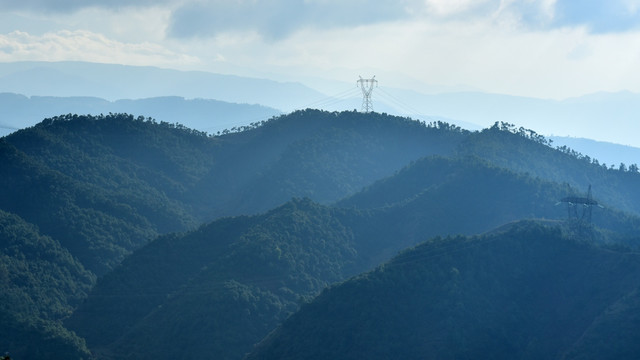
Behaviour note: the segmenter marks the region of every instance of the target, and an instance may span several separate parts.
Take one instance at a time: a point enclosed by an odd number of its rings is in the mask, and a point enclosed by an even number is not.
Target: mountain
[[[565,146],[585,155],[597,160],[602,163],[619,168],[621,163],[627,166],[640,164],[640,148],[582,138],[553,136],[549,138],[555,146]]]
[[[81,97],[96,97],[114,101],[120,99],[134,99],[176,96],[192,99],[213,99],[232,103],[251,104],[259,104],[283,111],[290,111],[301,108],[326,96],[299,83],[284,82],[197,71],[181,71],[149,67],[77,62],[14,62],[0,64],[0,92],[24,94],[28,96]]]
[[[574,189],[582,189],[583,194],[591,185],[594,190],[597,198],[606,206],[610,206],[621,210],[640,214],[640,189],[635,184],[640,178],[636,167],[630,170],[626,168],[621,169],[608,167],[591,158],[566,147],[554,148],[549,140],[531,130],[516,127],[510,124],[496,123],[492,127],[470,134],[458,148],[458,156],[476,156],[484,159],[497,166],[506,168],[518,172],[533,174],[543,179],[559,183],[565,183]],[[568,193],[576,190],[567,189]]]
[[[198,222],[192,213],[188,202],[181,194],[191,178],[200,171],[208,159],[208,153],[214,144],[204,135],[166,125],[160,126],[127,116],[114,115],[99,118],[71,116],[67,118],[49,119],[35,127],[20,131],[0,140],[1,176],[0,196],[2,209],[38,226],[41,232],[57,240],[95,274],[102,275],[133,250],[161,233],[184,230],[195,226]]]
[[[103,278],[86,301],[65,324],[88,341],[95,353],[110,358],[200,358],[212,356],[222,359],[238,358],[248,349],[296,309],[299,302],[314,295],[329,284],[353,274],[356,257],[353,235],[342,219],[338,211],[315,204],[308,200],[296,200],[261,215],[220,219],[185,235],[172,235],[161,237],[126,259],[120,267]]]
[[[88,114],[96,116],[101,114],[118,113],[128,113],[150,117],[169,123],[179,123],[192,129],[210,133],[214,133],[234,127],[242,126],[261,121],[280,114],[277,110],[260,105],[238,104],[214,100],[200,99],[187,99],[175,96],[109,101],[94,97],[77,97],[27,96],[10,93],[0,93],[0,106],[3,110],[0,116],[0,126],[5,131],[0,131],[0,135],[5,135],[15,130],[32,126],[46,118],[67,114]]]
[[[351,127],[367,126],[369,117],[353,113],[329,113],[308,110],[211,137],[183,126],[124,114],[93,116],[66,115],[47,119],[32,127],[18,131],[0,140],[0,209],[12,216],[17,216],[57,244],[88,272],[92,287],[96,276],[105,276],[129,254],[161,234],[192,229],[199,224],[225,214],[256,213],[312,190],[321,200],[332,201],[380,176],[389,175],[409,161],[430,152],[449,151],[454,145],[445,138],[461,138],[461,131],[428,126],[405,119],[384,115],[371,122],[370,143],[363,143],[363,149],[337,147],[328,159],[325,154],[296,154],[310,140],[318,142]],[[28,322],[10,320],[8,346],[16,356],[29,354],[19,346],[26,335],[34,339],[32,323],[55,324],[54,331],[37,330],[42,336],[59,344],[67,343],[65,330],[59,323],[68,313],[50,322],[37,308],[28,308]],[[304,158],[305,164],[268,180],[280,188],[269,189],[258,180],[265,178],[260,169],[269,169],[282,158]],[[311,171],[321,163],[336,182],[326,184]],[[274,193],[252,201],[242,195],[260,188]],[[394,132],[418,137],[403,144],[396,144]],[[30,267],[20,267],[21,277],[41,276]],[[69,287],[58,290],[66,296],[75,296]],[[361,151],[358,156],[342,153],[348,149]],[[34,340],[35,348],[46,348],[41,340]],[[307,179],[303,187],[292,179]],[[79,354],[88,351],[78,344]],[[334,165],[322,164],[331,159]],[[28,285],[18,282],[17,287]],[[55,352],[48,352],[56,359]],[[343,171],[352,168],[359,171]]]
[[[262,342],[247,359],[362,359],[486,358],[499,359],[618,359],[637,358],[640,350],[634,337],[613,335],[638,333],[638,323],[621,315],[637,309],[637,290],[640,283],[640,259],[636,253],[617,252],[597,247],[580,237],[569,236],[558,226],[523,221],[480,236],[435,238],[403,253],[375,270],[328,289],[288,319]]]
[[[206,357],[213,352],[224,358],[239,358],[289,314],[328,285],[373,268],[403,249],[438,235],[478,233],[521,218],[566,219],[568,208],[554,205],[564,196],[585,196],[589,184],[593,184],[593,199],[606,207],[593,209],[593,224],[601,229],[595,241],[612,248],[639,247],[638,193],[640,176],[636,169],[609,169],[566,148],[554,149],[548,140],[532,131],[501,123],[475,133],[441,122],[425,123],[388,114],[320,111],[307,109],[231,130],[214,136],[180,125],[124,114],[93,116],[67,115],[50,118],[0,139],[0,210],[30,226],[70,256],[89,276],[90,293],[63,286],[60,291],[72,312],[51,319],[34,307],[24,311],[29,321],[11,321],[10,334],[32,334],[23,325],[42,321],[58,330],[38,333],[33,348],[44,338],[60,344],[74,344],[77,359],[88,349],[98,357]],[[21,267],[16,278],[39,277],[33,268]],[[16,282],[15,287],[29,294],[28,283]],[[12,348],[21,343],[20,336],[7,338]],[[582,235],[581,225],[570,230]]]
[[[56,239],[93,272],[101,276],[134,249],[160,234],[189,229],[220,216],[250,214],[268,210],[294,197],[308,196],[323,202],[335,201],[382,177],[390,175],[405,164],[430,153],[448,153],[464,135],[459,129],[438,128],[402,118],[354,113],[330,113],[310,110],[295,113],[215,137],[178,125],[122,114],[95,116],[66,115],[47,119],[33,127],[19,131],[0,140],[0,155],[3,165],[0,192],[1,208],[39,226],[40,230]],[[397,142],[399,136],[407,140]]]
[[[259,339],[267,335],[274,326],[298,308],[301,300],[310,299],[326,286],[376,266],[401,250],[439,234],[472,234],[489,230],[494,226],[524,218],[545,218],[554,224],[565,218],[565,208],[555,206],[556,199],[563,193],[564,187],[492,166],[476,158],[455,159],[428,157],[415,162],[395,175],[332,207],[322,206],[307,200],[294,200],[262,215],[220,219],[193,232],[161,238],[137,251],[98,283],[88,298],[65,324],[88,341],[89,346],[104,358],[187,358],[211,356],[227,359],[238,359]],[[604,227],[603,233],[594,240],[602,244],[624,244],[637,248],[640,244],[640,219],[610,209],[594,215],[594,222]],[[574,232],[581,233],[583,229],[579,222],[568,227]]]
[[[405,165],[424,156],[436,154],[444,155],[451,154],[467,134],[462,129],[442,123],[426,124],[406,118],[374,113],[366,114],[355,112],[332,113],[307,109],[266,123],[255,131],[255,136],[248,142],[240,143],[243,138],[254,134],[241,132],[237,136],[239,146],[212,170],[211,177],[205,177],[203,181],[207,187],[230,189],[226,192],[208,193],[216,197],[211,202],[233,205],[234,212],[217,213],[216,215],[235,215],[265,211],[294,197],[307,197],[322,203],[330,203],[355,192],[376,180],[391,175]],[[220,176],[223,171],[229,175]],[[197,190],[202,194],[208,194],[204,191]]]
[[[63,327],[61,323],[86,296],[95,281],[95,276],[84,268],[74,257],[55,240],[39,233],[38,228],[13,215],[0,210],[0,292],[2,296],[0,303],[0,348],[9,349],[25,358],[43,358],[49,356],[76,358],[88,357],[90,353],[83,340]]]
[[[594,139],[639,147],[640,145],[635,135],[639,130],[635,119],[640,109],[640,94],[625,91],[614,93],[598,93],[560,100],[532,98],[476,92],[453,92],[437,94],[423,94],[418,92],[400,89],[384,89],[391,99],[400,100],[402,112],[413,117],[424,116],[435,116],[477,124],[482,127],[487,127],[496,122],[514,123],[525,128],[533,129],[545,135],[568,136]],[[377,94],[384,98],[386,94],[382,91]]]

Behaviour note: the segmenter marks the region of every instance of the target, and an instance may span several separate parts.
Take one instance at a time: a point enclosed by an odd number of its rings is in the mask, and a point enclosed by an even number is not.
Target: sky
[[[640,91],[640,0],[267,0],[0,0],[0,62],[29,60],[46,61],[74,60],[135,65],[147,65],[184,70],[198,70],[303,82],[320,87],[324,80],[354,82],[359,75],[384,79],[386,85],[403,87],[425,92],[472,90],[549,99],[565,99],[595,92]]]

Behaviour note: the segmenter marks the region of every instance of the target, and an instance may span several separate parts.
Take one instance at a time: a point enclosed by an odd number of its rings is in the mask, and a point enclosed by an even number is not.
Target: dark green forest
[[[438,235],[453,243],[475,241],[475,236],[526,218],[536,222],[512,226],[512,242],[531,240],[528,231],[587,248],[596,253],[634,254],[640,243],[640,173],[634,164],[611,168],[567,148],[554,148],[550,141],[530,130],[502,123],[475,133],[442,122],[426,123],[385,114],[304,110],[212,135],[146,117],[123,114],[58,116],[0,139],[0,271],[2,331],[0,351],[9,351],[13,358],[129,359],[196,358],[241,359],[269,334],[253,357],[275,354],[270,341],[294,350],[306,342],[284,334],[287,325],[272,333],[285,319],[295,319],[335,290],[333,285],[368,278],[399,260],[406,248],[432,246]],[[557,348],[576,358],[603,350],[601,335],[618,327],[631,329],[637,293],[625,288],[625,294],[609,298],[595,320],[594,313],[573,313],[590,321],[582,340],[567,337],[561,345],[546,344],[537,331],[514,332],[496,318],[496,329],[507,338],[525,355],[546,354]],[[464,325],[483,304],[470,304],[467,312],[451,312],[458,322],[447,328],[474,343],[454,354],[449,341],[437,346],[441,357],[475,357],[473,345],[484,344],[487,353],[504,354],[499,337],[487,341],[485,331]],[[519,291],[486,269],[460,283],[466,295],[491,303],[492,292],[482,293],[491,278],[502,292]],[[590,184],[600,207],[593,207],[590,222],[583,216],[570,217],[566,204],[557,202],[565,196],[585,196]],[[474,252],[464,258],[470,268],[497,259],[519,265],[516,254],[503,249],[497,254]],[[382,338],[400,336],[384,326],[373,326],[366,336],[380,347],[386,346]],[[410,273],[443,271],[440,262],[407,265]],[[543,255],[535,256],[527,270],[549,271]],[[436,305],[449,302],[436,281],[423,291],[439,293]],[[635,353],[629,337],[618,337],[614,347]],[[527,335],[540,338],[540,348],[532,341],[526,351],[519,348]],[[535,317],[540,305],[509,315]],[[555,258],[570,263],[574,254],[568,250]],[[398,287],[381,287],[379,292],[408,292]],[[332,317],[320,314],[317,331]],[[595,282],[591,296],[602,289]],[[419,293],[416,302],[427,301]]]
[[[426,359],[632,359],[640,356],[640,348],[633,337],[640,329],[636,315],[625,319],[623,313],[638,314],[637,290],[640,283],[640,259],[637,253],[613,251],[595,246],[558,225],[525,221],[512,224],[487,234],[469,237],[436,237],[402,253],[374,270],[323,291],[313,302],[306,304],[256,347],[248,359]]]

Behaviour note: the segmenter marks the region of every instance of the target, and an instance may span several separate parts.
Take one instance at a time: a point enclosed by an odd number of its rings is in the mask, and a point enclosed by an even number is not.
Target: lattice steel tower
[[[357,82],[362,91],[363,95],[362,107],[361,111],[367,113],[373,111],[373,106],[371,98],[372,90],[376,87],[378,82],[374,76],[370,79],[363,79],[360,75],[360,78]]]

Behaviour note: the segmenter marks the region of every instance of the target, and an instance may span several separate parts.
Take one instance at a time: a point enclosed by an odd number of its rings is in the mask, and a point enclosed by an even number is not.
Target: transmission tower
[[[371,96],[373,90],[377,85],[378,81],[376,80],[374,75],[372,79],[363,79],[360,75],[360,79],[356,82],[361,89],[363,94],[362,108],[361,111],[367,113],[373,111],[373,107],[372,103]]]
[[[591,223],[592,213],[592,207],[596,206],[602,208],[604,208],[597,201],[593,200],[591,192],[591,185],[589,185],[587,197],[572,196],[566,197],[560,200],[558,204],[562,203],[566,203],[567,205],[569,219],[573,219],[573,218]],[[582,213],[581,211],[581,215],[577,209],[582,208]]]

